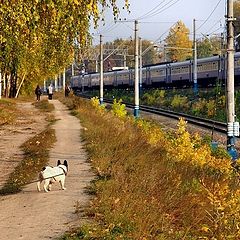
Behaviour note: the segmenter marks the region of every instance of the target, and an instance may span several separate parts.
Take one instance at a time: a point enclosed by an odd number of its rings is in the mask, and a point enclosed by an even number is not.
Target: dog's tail
[[[40,193],[41,189],[41,183],[43,180],[43,176],[41,171],[39,174],[39,181],[37,183],[37,189]]]

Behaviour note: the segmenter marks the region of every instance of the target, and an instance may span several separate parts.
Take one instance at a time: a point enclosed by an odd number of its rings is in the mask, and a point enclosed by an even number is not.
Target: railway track
[[[169,118],[176,119],[183,118],[189,123],[196,125],[200,127],[205,127],[203,128],[210,129],[222,133],[227,134],[227,124],[225,123],[209,119],[197,117],[196,116],[190,115],[183,113],[175,112],[173,111],[160,108],[152,107],[144,105],[140,105],[139,107],[141,112],[142,111],[158,115],[165,116]],[[126,102],[121,102],[124,104],[129,108],[134,109],[134,104],[133,104]],[[113,101],[109,99],[104,98],[104,102],[107,103],[112,104]],[[90,99],[91,97],[87,95],[80,94],[77,96],[79,96]]]

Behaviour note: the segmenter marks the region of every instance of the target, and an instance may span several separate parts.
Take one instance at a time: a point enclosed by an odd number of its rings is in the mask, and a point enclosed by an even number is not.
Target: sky
[[[110,10],[105,12],[105,27],[100,23],[99,27],[96,29],[91,28],[91,32],[94,37],[94,44],[99,44],[99,35],[102,34],[104,42],[110,42],[117,38],[128,39],[134,36],[134,20],[138,20],[139,24],[139,35],[142,39],[146,39],[155,42],[165,41],[164,40],[168,34],[169,29],[178,21],[181,20],[190,31],[190,38],[192,38],[193,26],[193,19],[196,19],[196,37],[201,38],[208,35],[215,35],[224,31],[225,24],[226,2],[228,0],[129,0],[130,6],[130,14],[125,10],[121,8],[123,5],[123,0],[116,0],[121,12],[119,17],[120,19],[115,23]]]

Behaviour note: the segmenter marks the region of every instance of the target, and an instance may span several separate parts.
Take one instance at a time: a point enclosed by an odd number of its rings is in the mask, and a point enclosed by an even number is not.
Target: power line
[[[219,0],[218,2],[210,14],[207,18],[196,30],[196,31],[200,29],[202,26],[206,24],[206,23],[210,18],[215,11],[222,0]]]
[[[217,21],[205,32],[210,32],[213,28],[214,30],[215,25],[216,26],[219,22],[221,27],[221,19]]]
[[[139,23],[144,24],[150,24],[148,23],[153,24],[168,24],[177,23],[175,22],[165,22],[157,21],[159,22],[155,21],[150,21],[146,22],[142,21]]]
[[[161,2],[156,6],[146,13],[139,17],[139,19],[141,19],[146,18],[144,17],[150,14],[152,13],[150,12],[156,11],[156,7],[157,8],[163,4],[166,0],[164,0]]]
[[[175,0],[170,0],[169,2],[164,5],[159,9],[156,10],[152,13],[145,16],[143,15],[145,17],[140,17],[139,20],[146,18],[149,18],[159,14],[166,10],[177,3],[178,2],[181,0],[177,0],[173,1]],[[169,3],[174,2],[171,4]]]
[[[169,30],[170,29],[167,30],[158,37],[153,43],[157,43]],[[149,50],[151,46],[150,46],[142,52],[142,56],[143,55]],[[176,22],[169,28],[171,29],[176,23]]]
[[[219,27],[219,28],[215,30],[208,34],[209,35],[211,35],[217,32],[219,32],[217,31],[221,29],[222,31],[223,27]]]

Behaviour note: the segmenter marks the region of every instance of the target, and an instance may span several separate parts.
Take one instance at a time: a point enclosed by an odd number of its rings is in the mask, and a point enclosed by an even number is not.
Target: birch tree
[[[22,80],[23,76],[26,80],[23,83],[23,87],[31,88],[28,85],[33,85],[40,81],[47,78],[55,75],[62,71],[64,67],[68,66],[73,59],[74,51],[73,46],[77,39],[79,48],[82,48],[90,43],[91,37],[89,32],[89,28],[92,23],[96,26],[101,19],[106,8],[112,8],[113,14],[116,18],[120,12],[115,0],[44,0],[7,0],[9,1],[0,0],[0,69],[5,78],[10,80],[10,97],[15,95],[17,87]],[[128,0],[123,1],[127,9],[129,5]]]

